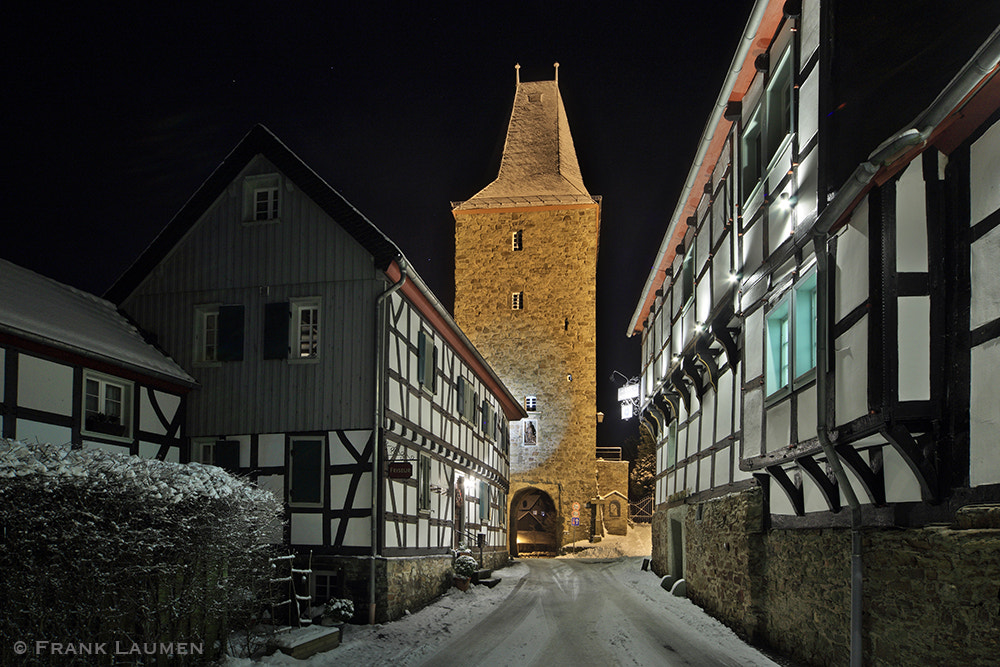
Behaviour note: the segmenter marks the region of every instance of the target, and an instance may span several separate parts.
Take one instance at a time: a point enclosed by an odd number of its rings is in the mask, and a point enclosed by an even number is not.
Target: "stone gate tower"
[[[509,494],[511,553],[548,552],[590,535],[590,511],[586,505],[596,494],[596,276],[601,199],[588,193],[581,174],[558,86],[558,63],[554,81],[521,82],[518,72],[514,102],[498,177],[470,199],[452,204],[455,221],[455,319],[511,390],[524,401],[530,418],[511,425],[511,489]]]

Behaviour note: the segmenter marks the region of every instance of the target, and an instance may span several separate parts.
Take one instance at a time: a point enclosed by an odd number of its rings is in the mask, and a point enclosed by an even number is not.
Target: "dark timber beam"
[[[804,496],[801,482],[801,478],[794,480],[788,476],[787,472],[780,466],[771,466],[766,468],[767,471],[785,493],[790,501],[797,516],[802,516],[805,514],[804,509]]]
[[[907,427],[897,422],[886,426],[881,432],[900,454],[908,465],[920,484],[922,500],[935,504],[940,501],[938,479],[938,466],[936,458],[936,452],[930,444],[930,438],[920,438],[927,443],[926,448],[914,438]]]
[[[803,456],[795,460],[798,464],[810,477],[820,489],[831,512],[838,513],[841,508],[839,486],[832,470],[825,469],[811,456]]]
[[[886,502],[884,470],[882,459],[881,448],[872,451],[870,455],[870,461],[865,461],[860,452],[849,444],[836,446],[836,451],[843,461],[859,478],[870,502],[876,506],[884,506]]]

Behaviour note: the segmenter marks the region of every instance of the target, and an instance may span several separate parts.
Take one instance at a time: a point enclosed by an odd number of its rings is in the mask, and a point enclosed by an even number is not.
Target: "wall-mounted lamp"
[[[780,195],[778,202],[779,207],[784,210],[791,210],[797,203],[797,196],[793,195],[790,195],[786,192]]]
[[[728,281],[730,283],[736,283],[740,281],[740,276],[738,272],[732,272],[729,274]]]

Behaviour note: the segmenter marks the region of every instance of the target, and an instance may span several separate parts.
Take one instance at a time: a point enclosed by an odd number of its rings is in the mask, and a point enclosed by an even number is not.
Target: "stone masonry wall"
[[[745,638],[766,643],[804,665],[843,665],[850,661],[850,566],[851,536],[850,529],[761,530],[763,505],[759,491],[754,490],[699,503],[686,506],[684,571],[689,597]],[[1000,528],[955,529],[933,526],[913,529],[864,529],[862,558],[864,577],[863,628],[864,663],[874,665],[992,665],[1000,651]],[[680,516],[681,506],[668,509],[658,508],[653,523],[653,571],[665,575],[669,562],[669,518]]]
[[[393,558],[385,559],[387,587],[386,613],[387,619],[395,619],[401,617],[407,611],[414,611],[424,606],[446,592],[453,584],[452,566],[453,560],[451,555],[419,557]]]
[[[613,491],[617,491],[623,494],[627,498],[629,494],[629,466],[628,461],[611,461],[600,459],[597,462],[597,492],[600,496],[604,496]]]
[[[598,227],[597,204],[564,208],[504,209],[456,212],[455,320],[517,399],[535,395],[538,401],[537,445],[521,445],[520,424],[512,424],[510,498],[521,488],[546,484],[559,489],[552,495],[562,528],[558,540],[567,540],[572,503],[579,502],[582,507],[596,495],[596,279]],[[511,310],[511,293],[524,292],[524,309]],[[523,251],[512,251],[511,233],[522,231]]]
[[[764,542],[763,527],[763,507],[760,490],[755,489],[699,503],[687,512],[685,521],[686,557],[684,576],[687,582],[688,595],[694,602],[735,627],[740,635],[748,639],[756,639],[759,623],[756,605],[761,596],[762,582],[759,576]]]

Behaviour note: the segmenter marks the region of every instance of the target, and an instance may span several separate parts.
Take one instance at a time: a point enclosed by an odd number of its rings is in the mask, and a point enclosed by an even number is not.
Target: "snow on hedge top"
[[[218,467],[197,463],[181,464],[139,457],[96,449],[72,449],[64,445],[34,444],[0,438],[0,479],[33,477],[44,484],[69,482],[96,489],[138,491],[151,500],[174,503],[189,500],[219,499],[235,495],[245,497],[271,493],[239,480]]]
[[[143,340],[138,330],[108,301],[43,276],[0,258],[0,330],[89,357],[112,362],[187,384],[196,384],[196,380],[171,359]]]

